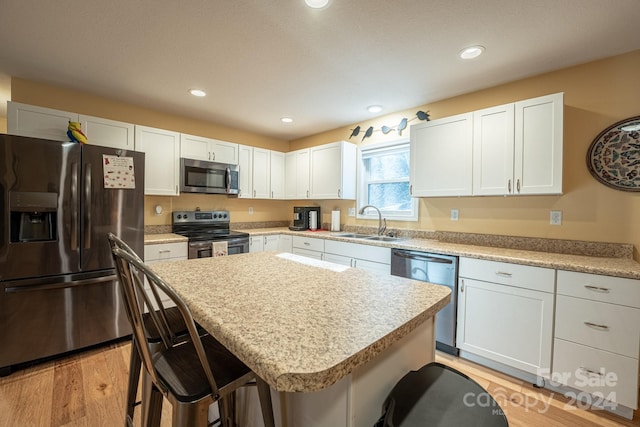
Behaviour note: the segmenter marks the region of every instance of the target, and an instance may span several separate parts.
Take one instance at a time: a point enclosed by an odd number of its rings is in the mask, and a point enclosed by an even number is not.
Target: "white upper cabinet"
[[[514,172],[514,104],[508,104],[473,112],[473,195],[498,195],[513,194],[515,189]]]
[[[79,120],[83,132],[87,137],[89,144],[114,148],[119,149],[134,150],[134,124],[117,121],[96,117],[79,114]]]
[[[79,114],[68,112],[9,101],[7,104],[7,130],[8,134],[61,141],[71,141],[67,134],[68,122],[71,121],[79,122]]]
[[[472,194],[472,166],[473,112],[425,122],[411,126],[410,155],[411,159],[410,182],[411,196],[416,197],[459,196],[467,196]]]
[[[254,147],[253,150],[253,176],[252,180],[253,184],[253,198],[260,198],[262,199],[271,198],[270,189],[271,170],[270,169],[270,150]]]
[[[270,198],[275,199],[285,199],[285,153],[274,151],[270,151]]]
[[[355,144],[350,143],[344,141],[336,142],[310,148],[310,199],[355,199],[356,195],[356,158],[357,148]]]
[[[308,199],[310,195],[309,185],[310,183],[310,149],[304,149],[286,153],[285,160],[285,198],[293,200],[300,199]]]
[[[180,148],[180,134],[177,132],[136,125],[135,128],[135,150],[140,151],[145,153],[145,195],[155,195],[174,196],[179,195],[179,170]]]
[[[239,191],[238,198],[253,198],[253,147],[243,145],[239,145],[239,155],[238,153],[239,161],[238,163],[239,167]]]
[[[181,134],[180,147],[180,157],[198,160],[210,161],[236,165],[238,164],[239,148],[238,144],[197,136],[185,134]]]
[[[563,134],[563,93],[558,93],[515,103],[515,166],[516,194],[562,194]]]

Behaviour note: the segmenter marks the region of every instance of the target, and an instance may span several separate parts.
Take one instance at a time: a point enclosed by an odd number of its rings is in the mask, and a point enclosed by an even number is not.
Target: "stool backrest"
[[[152,307],[150,299],[144,288],[145,278],[154,298],[161,292],[169,297],[181,314],[189,334],[189,341],[193,344],[214,397],[218,394],[218,388],[214,379],[201,339],[190,311],[182,299],[166,283],[135,255],[119,246],[117,240],[109,236],[112,246],[112,251],[125,301],[125,305],[135,336],[135,341],[144,366],[155,384],[162,384],[154,366],[154,354],[158,352],[152,350],[147,339],[149,332],[146,328],[143,316],[143,306]],[[184,339],[179,343],[174,342],[174,334],[158,312],[162,313],[165,308],[161,299],[157,297],[158,311],[150,309],[149,314],[161,337],[165,349],[175,345],[184,345]]]

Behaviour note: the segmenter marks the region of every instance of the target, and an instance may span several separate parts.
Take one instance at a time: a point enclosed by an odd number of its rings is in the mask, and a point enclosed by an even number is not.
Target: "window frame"
[[[367,187],[370,182],[378,183],[387,182],[405,182],[405,179],[397,180],[399,179],[379,181],[370,181],[365,179],[365,171],[364,162],[367,157],[369,152],[388,153],[396,151],[405,150],[410,154],[410,143],[409,139],[403,139],[364,146],[359,147],[357,154],[358,159],[357,178],[356,215],[356,219],[367,219],[378,220],[378,212],[374,209],[367,209],[364,214],[358,213],[362,207],[368,204],[368,191]],[[382,217],[388,220],[401,221],[412,221],[417,222],[419,219],[419,199],[411,196],[411,210],[407,213],[400,213],[400,211],[386,211],[381,209]],[[410,182],[410,169],[406,182]],[[412,165],[409,158],[409,170]]]

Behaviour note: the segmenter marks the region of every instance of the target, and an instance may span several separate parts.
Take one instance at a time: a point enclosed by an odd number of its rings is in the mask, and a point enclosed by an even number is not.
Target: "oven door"
[[[189,242],[188,257],[190,259],[212,257],[212,245],[213,241],[202,241],[200,242]],[[227,241],[228,255],[232,255],[244,253],[249,253],[249,241],[248,237],[222,239],[217,241]]]

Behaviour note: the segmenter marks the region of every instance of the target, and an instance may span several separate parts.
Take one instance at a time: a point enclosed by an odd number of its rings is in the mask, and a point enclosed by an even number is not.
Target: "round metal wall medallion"
[[[640,115],[616,123],[603,130],[592,142],[587,153],[587,165],[590,172],[598,181],[612,188],[625,191],[640,191]]]

